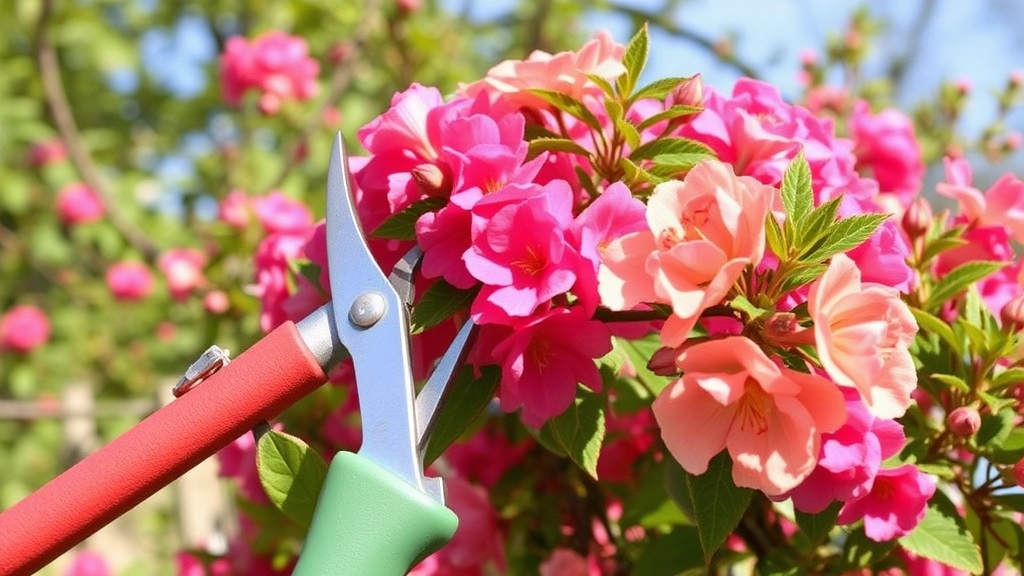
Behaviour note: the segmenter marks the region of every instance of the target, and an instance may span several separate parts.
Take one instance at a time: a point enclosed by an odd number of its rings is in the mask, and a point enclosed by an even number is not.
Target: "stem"
[[[605,308],[598,308],[594,314],[594,319],[604,322],[631,322],[664,320],[667,316],[663,313],[657,310],[641,310],[615,311]]]
[[[141,229],[135,227],[118,209],[118,204],[100,174],[91,156],[81,140],[81,136],[63,85],[57,53],[49,38],[49,23],[53,10],[54,0],[44,0],[35,34],[36,54],[45,100],[53,121],[75,167],[85,184],[97,194],[112,225],[122,236],[148,260],[155,260],[158,250]]]

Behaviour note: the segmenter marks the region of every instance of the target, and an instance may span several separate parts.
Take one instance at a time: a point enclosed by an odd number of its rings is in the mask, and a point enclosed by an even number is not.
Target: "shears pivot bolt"
[[[352,322],[356,325],[363,328],[369,328],[378,322],[383,316],[386,310],[386,303],[383,295],[377,292],[366,292],[356,297],[350,309],[349,316]]]

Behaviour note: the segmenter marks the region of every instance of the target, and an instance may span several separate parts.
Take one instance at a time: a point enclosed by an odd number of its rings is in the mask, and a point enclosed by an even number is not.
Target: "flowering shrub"
[[[458,434],[434,441],[427,460],[438,458],[463,525],[452,544],[416,567],[414,574],[497,574],[530,566],[544,574],[676,573],[691,568],[731,565],[753,556],[760,567],[828,572],[898,565],[915,572],[926,562],[975,573],[1016,555],[1018,502],[1006,496],[1024,452],[1016,392],[1024,376],[1016,365],[1017,325],[998,316],[1021,292],[1014,266],[1024,182],[1008,174],[984,194],[972,187],[968,160],[947,157],[947,179],[937,190],[959,201],[960,210],[934,218],[921,192],[924,165],[911,120],[891,108],[875,113],[864,100],[849,105],[849,139],[837,135],[829,116],[783,100],[774,86],[751,80],[738,81],[729,97],[702,85],[699,76],[637,83],[648,53],[643,30],[625,47],[601,32],[577,51],[504,62],[445,100],[437,89],[415,84],[393,98],[390,108],[357,132],[369,156],[352,160],[357,207],[380,263],[386,269],[415,242],[425,251],[413,328],[438,334],[468,320],[481,327],[464,376],[455,384],[461,407],[441,414],[457,430],[485,427],[440,455]],[[257,258],[264,330],[300,317],[327,299],[325,237],[299,206],[273,194],[252,204],[267,234]],[[524,513],[573,492],[535,538],[542,551],[527,552],[514,542],[538,528]],[[225,222],[244,227],[246,219],[233,193],[220,208]],[[518,414],[519,426],[488,411],[491,389],[501,412]],[[441,354],[420,335],[413,344],[428,361]],[[290,285],[285,277],[296,268],[306,270]],[[350,377],[339,371],[333,379],[351,387]]]
[[[0,327],[0,385],[3,396],[53,405],[63,383],[87,379],[104,399],[143,393],[213,340],[236,351],[287,320],[299,320],[329,298],[322,191],[327,141],[339,127],[362,154],[350,159],[358,210],[378,262],[387,270],[414,244],[424,250],[412,319],[414,372],[423,378],[462,323],[471,320],[481,328],[424,455],[429,474],[444,476],[460,528],[451,544],[412,569],[423,575],[766,573],[1016,573],[1021,567],[1024,467],[1021,263],[1023,183],[1012,173],[990,183],[976,150],[995,160],[1019,146],[1019,136],[992,128],[975,147],[952,128],[972,90],[967,82],[951,82],[911,117],[885,105],[873,85],[826,85],[836,62],[858,79],[866,31],[861,20],[830,44],[827,56],[805,55],[803,98],[791,102],[769,83],[747,78],[728,86],[706,86],[700,75],[641,81],[649,43],[644,31],[624,46],[602,31],[577,49],[502,62],[482,76],[422,49],[423,38],[469,62],[494,54],[426,25],[442,22],[439,8],[401,0],[380,13],[362,6],[306,6],[231,14],[216,6],[162,6],[153,12],[207,15],[224,51],[208,66],[221,80],[195,99],[164,95],[156,74],[140,74],[138,93],[167,104],[161,108],[121,92],[96,99],[96,78],[117,77],[116,45],[89,47],[88,8],[40,10],[40,26],[21,26],[36,10],[6,19],[29,31],[49,31],[45,18],[64,19],[58,57],[67,58],[65,107],[96,106],[77,118],[83,138],[70,133],[57,98],[20,128],[16,119],[33,109],[14,106],[6,138],[24,138],[23,174],[7,169],[0,204],[0,262],[5,272]],[[221,451],[218,461],[237,496],[237,527],[226,540],[193,541],[173,558],[179,574],[288,574],[309,524],[313,498],[282,498],[293,485],[314,486],[323,479],[308,469],[300,479],[267,472],[275,463],[264,442],[247,435]],[[361,430],[351,364],[341,363],[326,385],[284,413],[264,437],[299,454],[359,449]],[[39,423],[37,449],[0,450],[13,475],[0,479],[0,506],[31,485],[21,475],[52,476],[42,455],[58,454],[54,422]],[[18,59],[45,55],[47,35],[7,28]],[[1002,116],[1021,97],[1019,74],[997,96]],[[175,184],[157,174],[185,157],[194,171]],[[295,32],[230,37],[286,19]],[[124,28],[154,17],[112,9],[106,12]],[[0,437],[19,439],[33,428],[5,422]],[[946,171],[936,187],[924,169],[944,162]],[[104,70],[81,65],[96,50]],[[123,426],[100,422],[102,435]]]

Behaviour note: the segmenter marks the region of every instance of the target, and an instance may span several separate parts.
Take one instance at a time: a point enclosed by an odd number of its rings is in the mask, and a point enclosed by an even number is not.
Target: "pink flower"
[[[844,425],[834,432],[823,434],[817,465],[813,471],[802,483],[789,493],[796,509],[808,513],[820,513],[834,501],[843,502],[866,495],[871,489],[882,461],[898,453],[906,441],[901,426],[894,421],[878,419],[871,415],[853,389],[845,388],[844,392],[848,417]]]
[[[204,310],[211,314],[217,315],[225,313],[230,307],[230,301],[228,296],[223,290],[214,290],[209,292],[204,296],[203,301]]]
[[[822,367],[837,384],[856,388],[870,411],[877,417],[891,419],[902,415],[911,402],[911,393],[917,384],[917,374],[909,349],[917,330],[917,323],[895,289],[876,284],[862,284],[860,271],[849,257],[839,254],[834,257],[823,275],[810,286],[807,308],[813,321],[816,346]]]
[[[602,383],[600,374],[593,360],[611,351],[610,333],[603,323],[588,319],[580,307],[551,309],[515,324],[509,334],[493,347],[493,359],[503,368],[499,395],[502,409],[511,412],[522,406],[522,419],[528,425],[538,427],[550,418],[562,413],[573,402],[579,382],[593,390],[600,390]]]
[[[707,161],[692,169],[682,182],[670,181],[657,186],[647,204],[648,230],[627,234],[610,242],[605,250],[603,264],[598,275],[601,301],[613,310],[627,310],[642,302],[657,302],[671,305],[673,313],[664,324],[661,335],[664,344],[673,348],[683,342],[705,309],[720,302],[746,266],[760,263],[765,247],[764,221],[777,191],[748,177],[736,177],[729,165],[714,161]]]
[[[845,254],[854,261],[861,272],[863,281],[885,285],[906,293],[916,282],[916,278],[906,261],[911,251],[894,218],[889,218],[883,222],[875,232],[865,242]]]
[[[279,191],[274,191],[263,197],[253,199],[254,210],[259,221],[268,234],[281,233],[306,233],[313,225],[313,217],[309,209],[300,201],[287,197]]]
[[[539,576],[601,576],[601,569],[571,549],[565,548],[556,548],[548,559],[541,564],[539,570]]]
[[[606,423],[607,435],[601,449],[597,467],[598,477],[604,482],[630,483],[636,480],[634,465],[637,460],[648,453],[656,441],[656,425],[651,411],[644,409],[632,414],[606,414]]]
[[[467,270],[484,285],[472,305],[471,314],[477,323],[506,322],[505,317],[525,317],[556,295],[566,293],[576,282],[580,258],[566,240],[566,232],[572,220],[572,191],[564,181],[553,181],[542,188],[534,187],[521,189],[529,195],[522,197],[519,189],[506,188],[502,193],[496,193],[488,199],[496,201],[512,196],[514,200],[504,204],[495,212],[477,220],[481,225],[473,234],[472,247],[463,254]]]
[[[75,554],[71,563],[65,571],[63,576],[110,576],[112,572],[106,560],[100,554],[90,551],[85,551]]]
[[[178,552],[175,556],[176,576],[231,576],[232,572],[230,562],[224,558],[215,559],[211,561],[208,570],[205,564],[195,556],[186,552]]]
[[[589,262],[590,266],[580,266],[578,270],[579,279],[577,290],[584,305],[591,309],[596,307],[598,298],[597,289],[598,283],[597,276],[603,255],[611,241],[632,232],[638,232],[646,228],[645,212],[646,208],[642,201],[633,197],[631,191],[623,184],[618,182],[612,184],[579,215],[573,223],[569,231],[570,240],[581,256]]]
[[[157,265],[165,277],[172,297],[178,300],[183,300],[196,288],[202,286],[205,282],[203,271],[206,261],[205,255],[197,249],[175,248],[165,252],[159,257]]]
[[[105,277],[108,287],[115,298],[124,301],[135,301],[144,299],[153,291],[154,283],[152,274],[147,266],[140,262],[126,261],[112,265],[107,271]]]
[[[250,219],[250,198],[246,193],[240,190],[233,190],[219,203],[218,217],[221,221],[236,229],[243,229],[247,227]]]
[[[484,79],[462,87],[460,92],[471,97],[484,91],[492,100],[503,99],[513,108],[524,107],[543,109],[548,107],[545,101],[530,93],[529,89],[544,89],[558,92],[577,99],[590,95],[600,95],[600,88],[588,78],[588,73],[612,81],[626,71],[621,61],[626,47],[615,42],[608,32],[601,30],[577,52],[561,52],[553,55],[540,51],[535,51],[525,60],[506,60],[491,68]]]
[[[818,457],[821,433],[837,430],[845,422],[846,412],[842,394],[831,382],[820,377],[779,367],[752,341],[744,337],[730,337],[696,344],[687,348],[678,356],[677,365],[684,375],[664,389],[654,401],[653,410],[668,450],[684,469],[693,474],[705,473],[710,459],[726,448],[733,461],[732,476],[736,485],[760,490],[770,496],[780,495],[796,487],[812,472]]]
[[[253,502],[261,503],[269,501],[259,479],[256,461],[256,441],[252,433],[246,433],[235,440],[217,452],[216,457],[220,467],[219,476],[227,478],[234,478],[242,495],[247,499]]]
[[[79,225],[99,221],[103,216],[105,211],[101,199],[91,188],[81,182],[73,182],[64,186],[59,192],[56,199],[56,206],[59,218],[66,225]]]
[[[969,221],[974,221],[983,226],[1004,226],[1009,229],[1011,236],[1020,243],[1024,243],[1024,182],[1011,173],[1004,174],[983,194],[977,189],[971,186],[972,172],[969,164],[966,159],[955,159],[947,157],[945,161],[947,182],[938,184],[936,188],[938,193],[958,200],[963,213]]]
[[[851,524],[863,518],[865,532],[869,539],[879,542],[887,541],[909,534],[924,517],[928,501],[934,493],[937,484],[932,476],[922,474],[914,465],[905,465],[892,469],[881,469],[876,476],[871,491],[859,499],[848,501],[841,510],[837,522],[841,525]]]
[[[857,167],[867,169],[878,183],[881,192],[896,194],[904,208],[919,193],[924,171],[920,147],[916,139],[911,119],[897,110],[889,108],[873,115],[867,102],[860,99],[855,105],[850,122],[851,135],[855,143],[854,152],[857,158]]]
[[[501,430],[490,431],[485,429],[473,435],[468,441],[455,443],[445,451],[445,460],[460,476],[489,488],[493,487],[504,475],[509,470],[521,462],[524,455],[533,444],[529,439],[513,444]]]
[[[949,566],[928,558],[920,557],[900,548],[899,554],[903,559],[906,569],[907,576],[970,576],[969,572],[963,571]],[[999,572],[998,568],[995,573]]]
[[[293,100],[300,101],[314,98],[319,90],[316,81],[319,70],[319,63],[309,56],[306,40],[273,30],[257,38],[250,43],[240,37],[233,37],[228,40],[220,62],[220,69],[223,97],[230,106],[238,106],[245,91],[255,90],[260,93],[259,105],[262,112],[272,115],[276,113],[284,102]]]
[[[479,282],[469,272],[462,257],[471,247],[471,213],[452,203],[436,212],[427,212],[417,220],[415,229],[418,244],[424,252],[421,268],[423,275],[428,278],[436,278],[440,277],[456,288],[469,289]]]
[[[0,317],[0,350],[9,350],[19,353],[26,353],[46,343],[50,336],[51,330],[50,323],[45,313],[37,307],[29,305],[20,305],[10,309]]]
[[[447,505],[458,515],[459,525],[451,541],[446,546],[410,571],[410,576],[481,576],[495,570],[499,573],[504,573],[506,565],[503,550],[503,541],[498,525],[498,518],[488,499],[487,493],[483,488],[473,485],[458,477],[445,478],[447,493]]]
[[[260,328],[268,332],[286,320],[288,315],[284,305],[289,296],[288,286],[289,260],[299,257],[307,241],[308,234],[303,235],[284,233],[276,233],[266,237],[259,243],[255,257],[256,285],[251,292],[261,300]]]
[[[58,139],[52,139],[45,141],[39,142],[32,144],[29,153],[29,163],[35,168],[41,168],[53,164],[64,162],[67,158],[67,151],[62,140]]]

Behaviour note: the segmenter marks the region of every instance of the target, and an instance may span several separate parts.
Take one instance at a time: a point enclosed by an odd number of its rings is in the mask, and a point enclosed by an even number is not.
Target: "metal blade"
[[[417,416],[417,432],[419,440],[418,447],[421,457],[425,451],[432,431],[435,425],[441,408],[445,403],[449,395],[450,385],[458,369],[464,364],[472,339],[476,335],[477,325],[471,321],[467,321],[461,328],[426,383],[417,396],[415,402],[415,408]]]
[[[354,360],[364,439],[359,452],[422,490],[424,486],[422,463],[419,455],[413,383],[409,361],[408,314],[405,303],[372,257],[357,217],[350,184],[344,143],[339,132],[333,147],[328,176],[327,213],[327,249],[334,318],[340,339]]]

